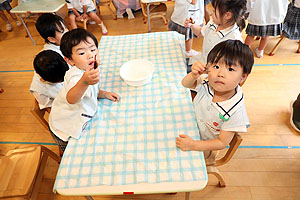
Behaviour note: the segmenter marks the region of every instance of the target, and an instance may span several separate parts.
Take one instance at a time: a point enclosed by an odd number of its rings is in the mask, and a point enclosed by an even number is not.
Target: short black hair
[[[52,50],[44,50],[37,54],[35,58],[33,63],[36,73],[40,75],[45,81],[52,82],[52,83],[63,82],[65,73],[69,70],[69,66],[60,54]]]
[[[87,39],[90,38],[94,41],[96,47],[98,48],[98,42],[95,36],[91,33],[86,30],[81,28],[76,28],[78,29],[74,29],[64,34],[61,40],[60,49],[63,55],[67,58],[71,59],[72,57],[72,49],[75,45],[76,46],[82,42],[82,41],[87,42]]]
[[[217,44],[209,53],[207,59],[207,63],[209,63],[214,64],[219,62],[219,60],[223,58],[225,63],[230,66],[237,63],[241,66],[243,70],[243,74],[250,74],[254,63],[254,57],[252,52],[250,48],[245,44],[238,40],[227,40]]]
[[[37,30],[41,36],[42,37],[44,38],[46,43],[51,43],[48,39],[48,37],[55,37],[56,35],[56,31],[59,32],[64,31],[64,29],[63,25],[65,25],[65,27],[67,27],[64,20],[59,16],[51,13],[43,13],[38,19],[35,25]]]

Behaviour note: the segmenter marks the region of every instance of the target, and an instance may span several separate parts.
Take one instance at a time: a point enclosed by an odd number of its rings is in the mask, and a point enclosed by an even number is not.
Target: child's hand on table
[[[176,138],[176,146],[182,150],[183,151],[193,150],[192,149],[192,148],[194,140],[190,137],[186,135],[182,134],[180,134],[179,137]]]

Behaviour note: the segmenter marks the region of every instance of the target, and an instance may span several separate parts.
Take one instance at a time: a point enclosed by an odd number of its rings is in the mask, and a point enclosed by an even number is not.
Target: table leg
[[[149,32],[148,30],[149,34],[151,31],[150,16],[150,3],[148,3],[147,6],[147,10],[148,24],[148,28]]]
[[[191,198],[191,192],[186,192],[185,196],[185,200],[190,200]]]
[[[28,35],[32,41],[33,45],[37,45],[36,44],[31,35],[29,31],[27,26],[26,26],[25,22],[22,17],[21,15],[23,14],[18,14],[20,19],[21,19],[22,22],[25,28]]]
[[[90,200],[95,200],[91,197],[93,196],[85,196],[84,195],[85,199]]]

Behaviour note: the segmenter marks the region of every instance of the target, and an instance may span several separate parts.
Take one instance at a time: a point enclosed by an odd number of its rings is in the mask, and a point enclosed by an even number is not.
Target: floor
[[[226,165],[219,168],[225,178],[227,188],[219,188],[215,177],[209,175],[208,185],[203,191],[192,192],[191,199],[212,200],[295,200],[300,199],[300,134],[293,130],[289,124],[290,113],[289,106],[290,101],[295,99],[300,91],[300,54],[296,53],[298,45],[297,41],[285,40],[273,57],[267,55],[278,41],[278,37],[272,37],[266,49],[264,57],[260,59],[255,58],[255,64],[252,71],[243,87],[245,98],[246,106],[251,125],[246,134],[242,134],[243,142],[231,161]],[[33,105],[33,96],[28,92],[33,72],[32,60],[42,47],[44,42],[35,29],[34,24],[29,24],[29,28],[37,45],[33,46],[29,38],[25,38],[25,32],[24,27],[17,27],[13,23],[13,31],[7,33],[4,22],[0,21],[0,28],[4,31],[0,33],[0,85],[5,91],[0,96],[0,154],[18,146],[26,146],[37,143],[43,144],[58,153],[58,148],[53,144],[54,142],[49,134],[33,116],[30,111]],[[109,35],[116,35],[146,33],[148,29],[147,25],[143,23],[141,12],[135,13],[135,19],[129,20],[127,18],[114,20],[107,10],[101,8],[102,18],[108,27]],[[43,180],[38,199],[56,200],[71,199],[84,199],[84,197],[66,197],[51,193],[58,165],[53,161],[49,161]],[[175,200],[184,199],[184,193],[171,194],[136,195],[120,196],[98,196],[93,198],[106,200],[113,199],[162,199]],[[167,31],[167,28],[160,19],[155,19],[151,22],[152,32]],[[101,30],[95,25],[89,25],[88,30],[95,34],[98,40],[102,37]],[[202,38],[196,38],[192,47],[197,50],[201,50]],[[173,4],[168,2],[168,19],[173,9]],[[258,41],[254,41],[252,49],[258,46]]]

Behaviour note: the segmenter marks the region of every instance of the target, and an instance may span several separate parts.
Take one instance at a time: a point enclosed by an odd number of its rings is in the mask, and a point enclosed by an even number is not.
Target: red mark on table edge
[[[31,11],[26,11],[26,13],[31,13]]]
[[[123,192],[123,195],[127,195],[134,194],[134,192]]]

